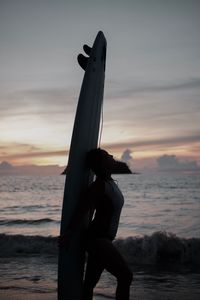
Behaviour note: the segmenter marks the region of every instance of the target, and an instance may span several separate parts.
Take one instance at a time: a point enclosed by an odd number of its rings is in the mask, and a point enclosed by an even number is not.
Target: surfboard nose
[[[106,41],[105,35],[104,35],[103,31],[99,31],[96,38],[105,40]]]
[[[104,35],[103,31],[100,30],[97,35],[99,35],[100,37],[100,35],[104,36]]]

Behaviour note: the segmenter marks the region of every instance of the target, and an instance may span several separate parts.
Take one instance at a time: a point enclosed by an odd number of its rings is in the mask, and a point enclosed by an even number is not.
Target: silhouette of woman
[[[111,155],[104,150],[99,148],[89,151],[87,158],[87,163],[96,176],[96,180],[92,183],[88,189],[84,203],[84,205],[77,215],[72,221],[66,233],[59,238],[59,242],[60,246],[66,246],[69,242],[71,236],[76,228],[78,223],[80,223],[80,219],[90,211],[91,219],[84,236],[84,243],[88,256],[86,269],[83,288],[83,300],[92,300],[93,294],[93,290],[99,280],[104,269],[106,270],[116,277],[117,281],[116,300],[129,300],[129,292],[132,279],[132,273],[121,255],[112,243],[116,235],[118,227],[122,207],[124,203],[124,199],[122,194],[117,185],[113,180],[111,176],[113,167],[116,162]]]

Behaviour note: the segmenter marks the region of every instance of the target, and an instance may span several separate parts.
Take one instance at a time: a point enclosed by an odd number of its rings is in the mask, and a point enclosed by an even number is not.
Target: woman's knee
[[[130,285],[133,279],[133,274],[131,270],[129,269],[127,269],[126,275],[125,279],[126,277],[127,284],[129,284]]]
[[[119,282],[122,282],[126,285],[130,286],[133,279],[133,274],[131,270],[127,267],[126,270],[123,270],[118,278],[117,278]]]
[[[133,274],[131,270],[129,270],[129,272],[127,280],[129,283],[130,285],[133,279]]]

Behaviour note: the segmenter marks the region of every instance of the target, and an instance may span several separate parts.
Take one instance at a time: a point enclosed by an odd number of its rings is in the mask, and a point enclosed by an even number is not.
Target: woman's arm
[[[91,208],[95,209],[95,204],[98,199],[102,194],[104,190],[102,183],[103,182],[98,180],[91,184],[91,185],[86,192],[84,196],[83,196],[79,206],[77,208],[73,217],[68,226],[63,234],[58,237],[58,244],[60,247],[69,246],[69,244],[74,233],[81,224],[82,223],[84,218],[89,212]]]
[[[87,197],[88,191],[81,201],[80,205],[77,208],[69,224],[63,234],[61,234],[58,238],[58,246],[60,247],[69,246],[70,240],[71,242],[71,237],[72,237],[74,232],[76,232],[77,228],[78,228],[89,211],[90,207],[90,202],[88,196]]]

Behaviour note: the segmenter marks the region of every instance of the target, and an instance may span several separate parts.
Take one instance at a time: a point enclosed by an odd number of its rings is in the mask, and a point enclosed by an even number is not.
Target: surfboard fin
[[[79,64],[83,70],[86,70],[88,62],[88,59],[90,59],[82,54],[79,54],[77,58]]]
[[[88,56],[90,56],[92,48],[85,44],[83,47],[83,49]]]

